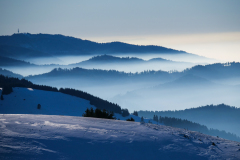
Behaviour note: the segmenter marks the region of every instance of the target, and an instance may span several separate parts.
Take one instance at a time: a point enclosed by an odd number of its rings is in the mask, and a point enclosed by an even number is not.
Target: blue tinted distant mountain
[[[91,58],[88,60],[81,62],[79,63],[86,63],[91,62],[108,63],[135,63],[133,62],[141,63],[158,62],[172,62],[174,61],[164,59],[162,58],[154,58],[149,60],[145,60],[135,57],[118,57],[110,55],[105,55],[107,54],[103,55],[95,56]]]
[[[11,58],[0,56],[0,67],[6,66],[10,66],[14,67],[19,66],[17,67],[25,66],[23,67],[30,66],[28,67],[34,66],[35,66],[35,65],[28,62],[27,62],[20,60],[16,60]]]
[[[18,74],[16,74],[12,72],[5,69],[0,68],[0,75],[1,75],[5,76],[10,77],[23,78],[23,76]]]
[[[177,62],[160,58],[156,58],[148,60],[144,60],[136,57],[118,57],[110,55],[102,55],[98,56],[94,56],[88,60],[78,63],[74,64],[70,64],[69,66],[76,67],[80,67],[88,69],[98,68],[99,69],[108,70],[112,70],[111,69],[120,71],[129,72],[134,72],[132,73],[138,72],[142,72],[145,70],[161,70],[165,71],[176,70],[181,71],[185,69],[185,68],[189,68],[196,65],[196,64],[192,63],[182,62]]]
[[[91,58],[92,56],[108,54],[107,55],[136,57],[148,60],[152,58],[160,57],[166,59],[170,59],[175,61],[190,62],[201,64],[212,63],[217,61],[215,60],[188,53],[184,51],[176,50],[160,46],[148,45],[137,45],[129,44],[121,42],[99,43],[87,40],[84,40],[77,38],[60,35],[40,34],[36,34],[22,33],[20,34],[14,34],[10,36],[0,36],[0,55],[23,60],[30,59],[30,62],[41,64],[68,64],[80,62],[85,56],[84,60]],[[76,56],[69,61],[65,57]],[[39,57],[43,58],[44,56],[44,61],[40,61]],[[38,58],[37,60],[33,58]]]
[[[226,79],[230,77],[239,77],[240,75],[240,63],[230,62],[232,63],[218,63],[209,65],[201,66],[203,65],[198,65],[184,71],[185,73],[190,74],[196,75],[204,78],[211,79],[217,79],[221,78]]]
[[[129,63],[134,62],[143,62],[145,61],[139,58],[133,57],[122,57],[122,58],[109,55],[101,55],[99,56],[95,56],[86,61],[80,63],[83,63],[81,64],[88,62],[94,62],[105,63],[109,62],[110,63],[116,63],[121,62],[119,63],[124,62],[122,63],[127,62],[127,63],[131,62]]]
[[[110,54],[119,53],[169,53],[174,54],[185,53],[187,52],[175,50],[163,47],[157,46],[141,46],[128,44],[120,42],[102,43],[98,43],[90,41],[61,35],[39,34],[32,34],[26,33],[28,34],[14,34],[11,36],[0,36],[0,45],[5,45],[25,48],[46,53],[50,53],[53,55],[67,55],[71,54],[76,55],[95,54],[96,52],[101,53],[112,53]]]
[[[187,85],[194,84],[199,84],[197,85],[204,84],[210,84],[212,83],[208,80],[197,76],[195,76],[191,74],[186,74],[188,75],[185,75],[179,78],[173,82],[170,83],[181,84]]]
[[[177,72],[173,73],[168,77],[174,76],[176,79],[170,82],[149,87],[143,87],[143,88],[120,95],[116,96],[111,100],[125,107],[135,109],[140,108],[144,109],[147,105],[148,110],[161,110],[161,108],[167,108],[170,110],[182,109],[192,107],[209,104],[219,104],[224,103],[236,106],[240,105],[239,97],[240,93],[239,78],[236,73],[228,76],[224,76],[224,72],[220,72],[220,70],[215,70],[214,75],[222,74],[221,78],[216,78],[213,76],[206,76],[209,74],[203,74],[205,77],[195,74],[191,74],[187,72]],[[238,85],[225,83],[228,77],[231,80],[235,80],[236,84],[238,81]],[[232,68],[228,68],[230,73]],[[209,71],[208,69],[205,71]]]
[[[103,98],[108,98],[120,93],[124,93],[130,90],[135,90],[133,89],[141,88],[144,86],[149,87],[153,85],[158,85],[156,84],[167,82],[175,78],[167,72],[161,71],[147,71],[135,74],[131,73],[120,72],[115,70],[109,70],[89,69],[77,68],[70,69],[62,69],[60,68],[52,70],[51,72],[39,75],[25,77],[29,80],[35,83],[40,84],[51,85],[57,87],[64,87],[80,89],[96,95]]]
[[[13,44],[10,43],[6,45],[0,45],[0,56],[4,56],[9,57],[20,59],[25,58],[32,58],[49,57],[53,57],[50,54],[36,50],[33,50],[35,49],[31,47],[26,44],[27,45],[20,45],[22,44],[16,45],[13,43],[15,42],[12,42]],[[0,39],[2,38],[0,35]]]
[[[240,69],[240,63],[230,63],[228,64],[215,64],[204,66],[197,66],[182,72],[167,72],[159,70],[160,71],[146,71],[138,73],[131,73],[121,72],[114,70],[87,69],[80,68],[68,69],[55,69],[48,73],[43,74],[34,76],[27,77],[28,79],[40,84],[44,82],[48,85],[57,85],[53,82],[59,82],[58,86],[65,85],[65,87],[74,87],[80,86],[84,87],[89,86],[96,84],[102,84],[111,86],[113,84],[121,85],[122,86],[130,84],[136,84],[141,83],[140,88],[147,87],[155,86],[159,84],[168,83],[163,85],[172,87],[175,86],[179,87],[192,86],[199,86],[200,84],[206,86],[211,86],[213,82],[217,82],[214,86],[218,84],[217,81],[223,80],[222,84],[228,84],[223,82],[228,79],[235,80],[239,86],[239,81],[237,81],[240,77],[239,71]],[[102,58],[101,56],[97,57],[98,60]],[[110,59],[115,57],[108,56],[110,57]],[[126,90],[130,88],[125,87]],[[69,83],[70,80],[73,83]],[[95,61],[94,58],[91,60]],[[103,57],[108,57],[107,55]],[[120,58],[116,58],[117,59],[122,59]]]
[[[212,128],[216,128],[222,130],[226,130],[230,132],[234,133],[240,136],[240,129],[239,131],[240,125],[239,123],[240,119],[240,108],[232,107],[228,105],[222,104],[218,104],[220,105],[210,105],[182,110],[174,111],[157,111],[153,112],[149,111],[140,111],[138,112],[139,116],[143,116],[145,117],[152,118],[154,114],[159,116],[166,117],[172,117],[184,119],[187,119],[191,121],[206,125],[207,127]]]

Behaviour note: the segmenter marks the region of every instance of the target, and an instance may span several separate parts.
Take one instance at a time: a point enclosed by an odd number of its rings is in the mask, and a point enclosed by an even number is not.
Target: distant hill
[[[0,56],[0,67],[32,67],[37,65],[31,64],[31,63],[19,60],[16,60],[11,58]]]
[[[221,131],[217,129],[208,128],[204,125],[202,125],[198,123],[192,122],[186,119],[175,118],[173,117],[159,116],[155,114],[152,118],[153,118],[153,120],[161,124],[165,124],[164,125],[173,127],[180,128],[188,130],[195,131],[210,135],[215,136],[216,136],[227,139],[235,141],[239,141],[240,143],[240,137],[235,134],[233,134],[228,131],[221,130]],[[145,112],[144,111],[140,111],[142,116]],[[205,118],[204,116],[201,118]],[[151,111],[150,113],[152,113]],[[149,114],[148,116],[150,116]]]
[[[198,65],[184,71],[183,72],[183,73],[188,74],[192,74],[203,78],[210,79],[220,79],[218,78],[226,79],[230,77],[239,77],[240,75],[240,63],[238,62],[230,62],[228,63],[218,63],[206,65]]]
[[[136,57],[118,57],[110,55],[98,55],[100,56],[95,56],[87,60],[83,61],[79,63],[73,64],[68,65],[68,67],[80,67],[88,69],[94,69],[94,68],[106,70],[115,70],[134,73],[137,72],[142,72],[145,70],[161,70],[165,71],[176,70],[181,71],[187,68],[195,66],[197,64],[184,62],[179,62],[168,60],[161,58],[156,58],[148,60],[144,60]]]
[[[139,58],[133,57],[128,58],[130,57],[122,57],[122,58],[109,55],[101,55],[99,56],[95,56],[91,58],[90,59],[79,63],[79,64],[94,63],[131,63],[138,62],[140,63],[145,61]]]
[[[92,94],[97,95],[102,98],[107,99],[116,95],[120,93],[125,93],[129,91],[133,90],[144,87],[142,86],[148,87],[162,83],[167,82],[173,78],[168,72],[160,71],[147,71],[135,74],[131,73],[120,72],[115,70],[107,70],[89,69],[77,68],[79,67],[71,69],[62,69],[60,68],[52,70],[51,72],[39,75],[24,77],[27,79],[37,84],[52,85],[50,86],[61,87],[74,88],[86,91]]]
[[[124,107],[130,108],[134,110],[141,110],[145,109],[150,110],[161,110],[163,109],[176,110],[199,106],[209,104],[219,104],[223,103],[239,107],[240,103],[239,99],[240,91],[239,85],[231,85],[216,83],[211,81],[211,80],[194,75],[188,74],[182,72],[180,73],[173,73],[168,76],[170,77],[174,75],[176,79],[168,82],[150,87],[142,86],[142,88],[130,91],[124,94],[120,94],[115,96],[110,100],[119,104]],[[180,75],[180,77],[176,78],[176,77]]]
[[[208,80],[204,78],[199,77],[191,74],[187,74],[171,82],[163,84],[156,86],[154,86],[154,88],[163,87],[188,87],[201,86],[205,85],[204,86],[216,85],[215,84]]]
[[[102,43],[98,43],[86,40],[79,39],[77,38],[60,35],[40,34],[31,34],[27,33],[25,34],[14,34],[10,36],[0,36],[0,45],[19,47],[30,49],[36,51],[47,53],[53,55],[81,55],[101,54],[112,53],[110,54],[119,53],[163,53],[176,54],[185,53],[187,52],[175,50],[159,46],[141,46],[128,44],[120,42]]]
[[[186,94],[193,94],[199,91],[195,89],[198,87],[203,95],[205,89],[207,90],[205,94],[211,94],[215,97],[220,94],[227,94],[227,92],[233,93],[237,93],[237,87],[231,87],[224,83],[227,79],[232,79],[239,83],[238,79],[240,78],[238,75],[240,70],[240,66],[239,63],[228,63],[232,66],[223,66],[226,64],[215,64],[204,66],[199,66],[180,72],[151,71],[146,71],[138,73],[129,73],[121,72],[114,70],[86,69],[81,68],[65,69],[60,69],[62,68],[52,70],[51,72],[38,75],[25,77],[37,84],[43,84],[58,87],[62,86],[66,87],[82,89],[96,95],[102,96],[108,93],[108,96],[102,98],[111,98],[115,96],[119,93],[123,95],[129,91],[132,95],[137,95],[131,91],[135,90],[139,91],[139,89],[143,88],[152,90],[152,88],[158,89],[162,93],[164,97],[168,95],[167,93],[171,94],[175,96],[185,96],[181,92],[186,92]],[[230,101],[230,97],[228,96],[227,102],[221,101],[216,102],[218,103],[226,103]],[[214,102],[208,102],[203,104],[197,104],[198,106],[208,104]],[[203,68],[204,71],[200,72],[196,68]],[[210,68],[217,68],[218,67],[214,67],[220,65],[221,70]],[[222,80],[221,84],[214,82],[218,80],[218,81]],[[107,92],[102,93],[101,90],[105,90]],[[98,89],[93,90],[93,87],[97,87]],[[182,88],[182,90],[175,90],[178,88]],[[237,96],[238,95],[233,95],[232,99]],[[190,104],[189,107],[193,107],[193,104]],[[223,76],[213,76],[221,74]],[[159,89],[164,87],[164,90]],[[151,91],[150,93],[156,96]],[[193,86],[195,90],[191,89]],[[142,92],[145,96],[144,90]],[[207,96],[201,95],[205,98]],[[238,101],[231,101],[235,103]],[[201,98],[196,96],[195,98]]]
[[[154,58],[149,60],[145,60],[135,57],[118,57],[110,55],[108,55],[104,54],[104,55],[95,56],[91,58],[88,60],[82,62],[76,63],[80,65],[99,63],[102,64],[112,64],[110,63],[119,64],[135,64],[133,63],[142,64],[149,64],[153,63],[155,64],[163,62],[168,62],[173,64],[174,63],[182,63],[180,62],[176,62],[169,60],[168,60],[161,58]]]
[[[19,74],[16,74],[12,72],[5,69],[0,68],[0,75],[1,75],[5,76],[10,77],[23,78],[23,76]]]
[[[185,119],[198,123],[205,125],[210,128],[214,128],[216,129],[228,131],[236,134],[240,137],[240,129],[239,131],[240,125],[239,123],[240,119],[240,108],[232,107],[228,105],[222,104],[218,104],[220,105],[210,105],[182,110],[168,111],[138,111],[138,115],[150,118],[152,118],[154,114],[163,117],[171,117]]]
[[[14,42],[9,42],[10,45],[2,45],[3,43],[0,44],[0,56],[3,56],[13,58],[19,59],[20,58],[34,58],[47,57],[51,57],[53,56],[47,53],[36,50],[33,48],[27,45],[27,42],[26,45],[14,45],[14,44]],[[2,38],[0,35],[0,39]],[[21,43],[23,43],[22,41]]]

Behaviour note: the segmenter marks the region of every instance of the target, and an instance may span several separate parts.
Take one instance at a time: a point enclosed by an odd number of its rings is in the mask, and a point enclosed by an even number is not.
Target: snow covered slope
[[[46,91],[28,88],[14,87],[13,92],[8,95],[3,95],[4,100],[0,100],[0,114],[33,114],[56,115],[80,116],[84,113],[87,108],[91,108],[95,109],[95,106],[91,105],[89,101],[81,98],[65,94],[58,92]],[[132,117],[135,121],[140,122],[142,118],[132,115],[126,117],[122,117],[122,115],[115,113],[114,116],[117,119],[124,120],[128,119]],[[152,120],[148,119],[144,119],[145,122],[151,121],[152,123],[156,124],[156,122]],[[37,109],[38,104],[41,104],[41,109]],[[2,91],[0,88],[0,96]]]
[[[18,115],[0,114],[0,159],[80,159],[85,160],[90,159],[107,160],[140,159],[149,160],[162,159],[166,160],[183,159],[197,160],[208,159],[214,159],[218,160],[225,159],[234,160],[240,159],[240,144],[236,142],[223,139],[185,130],[160,125],[146,124],[141,124],[137,122],[132,122],[92,118],[67,116],[47,115]]]
[[[13,92],[11,94],[7,95],[3,95],[4,99],[5,100],[0,100],[0,113],[5,114],[36,114],[59,115],[63,115],[80,116],[84,113],[87,108],[91,108],[91,107],[95,109],[96,107],[92,105],[90,105],[89,101],[73,96],[57,92],[46,91],[28,88],[29,89],[25,88],[16,87],[18,88],[13,88]],[[41,109],[37,109],[37,104],[41,104]],[[0,93],[1,95],[1,90]]]

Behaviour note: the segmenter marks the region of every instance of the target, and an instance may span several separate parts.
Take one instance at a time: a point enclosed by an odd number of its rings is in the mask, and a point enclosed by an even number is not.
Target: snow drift
[[[196,132],[159,125],[149,124],[142,124],[138,122],[132,122],[92,118],[66,116],[48,115],[16,115],[0,114],[0,159],[85,159],[83,160],[92,159],[117,159],[165,159],[163,160],[172,159],[214,159],[218,160],[223,159],[240,159],[240,143],[206,135]]]

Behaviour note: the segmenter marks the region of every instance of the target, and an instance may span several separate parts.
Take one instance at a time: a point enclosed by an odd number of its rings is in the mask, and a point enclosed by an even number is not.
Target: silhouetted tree
[[[132,114],[136,116],[138,116],[138,112],[136,111],[135,110]]]
[[[41,105],[39,103],[37,106],[37,109],[41,109]]]
[[[129,112],[128,109],[122,109],[122,116],[124,117],[129,116]]]
[[[1,95],[1,100],[4,100],[3,95]]]
[[[11,86],[7,85],[5,86],[4,86],[2,91],[2,95],[7,95],[13,92],[13,90]]]
[[[127,121],[135,121],[132,117],[127,119],[125,120]]]
[[[89,111],[88,107],[85,111],[85,114],[84,112],[83,117],[90,117],[101,118],[112,119],[116,119],[112,117],[114,116],[113,112],[109,113],[105,110],[103,110],[103,111],[97,108],[96,108],[94,111],[92,107]]]
[[[144,120],[144,118],[142,116],[141,119],[140,123],[145,123]]]

